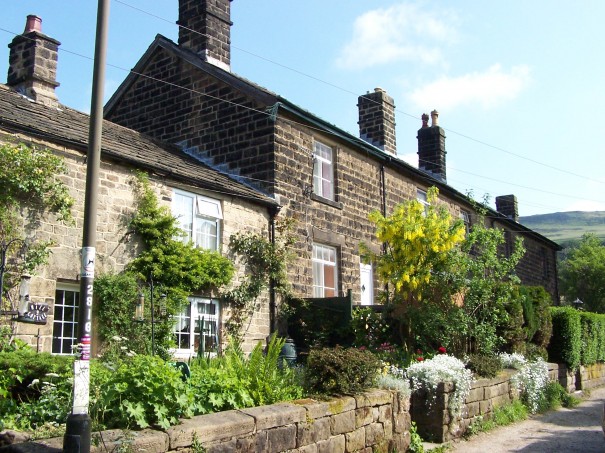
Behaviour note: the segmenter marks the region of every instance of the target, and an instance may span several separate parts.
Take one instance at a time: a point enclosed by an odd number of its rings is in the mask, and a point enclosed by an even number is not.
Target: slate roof
[[[129,164],[135,167],[153,171],[162,176],[188,183],[210,191],[234,196],[269,207],[277,207],[278,203],[270,197],[188,156],[176,146],[159,141],[132,130],[104,120],[102,138],[102,158],[109,158]],[[20,133],[78,150],[86,154],[89,130],[89,115],[62,105],[58,108],[53,108],[34,102],[14,91],[5,85],[0,84],[0,128],[11,132]]]
[[[474,202],[466,195],[421,169],[417,168],[327,121],[281,96],[249,80],[234,73],[227,71],[207,62],[189,50],[182,48],[166,37],[158,34],[132,70],[115,92],[105,106],[104,112],[107,116],[134,82],[145,72],[145,68],[154,53],[159,49],[163,49],[204,72],[256,99],[267,106],[267,111],[274,115],[280,110],[295,115],[302,120],[337,137],[346,142],[352,147],[373,157],[387,166],[418,181],[422,181],[429,186],[436,186],[442,194],[472,209]],[[488,208],[489,216],[494,219],[508,226],[515,231],[530,236],[556,250],[562,250],[560,245],[537,232],[526,227],[495,210]]]

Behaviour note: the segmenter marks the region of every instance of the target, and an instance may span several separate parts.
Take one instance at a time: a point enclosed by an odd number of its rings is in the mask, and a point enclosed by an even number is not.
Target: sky
[[[600,43],[605,6],[602,0],[563,1],[559,0],[511,0],[503,2],[472,0],[395,1],[381,0],[234,0],[231,5],[232,26],[232,71],[276,93],[354,135],[359,135],[357,97],[379,86],[395,99],[398,156],[417,167],[417,134],[423,113],[439,110],[439,124],[446,132],[447,180],[452,187],[481,201],[487,196],[493,209],[495,196],[516,194],[520,216],[567,211],[605,211],[604,145],[598,129],[605,123],[605,90],[605,61]],[[61,41],[58,66],[59,102],[87,113],[90,107],[97,2],[93,0],[23,0],[8,3],[0,18],[0,82],[5,84],[8,67],[8,43],[23,30],[28,13],[42,17],[42,33]],[[105,88],[106,101],[127,75],[158,33],[177,41],[178,0],[111,0]]]

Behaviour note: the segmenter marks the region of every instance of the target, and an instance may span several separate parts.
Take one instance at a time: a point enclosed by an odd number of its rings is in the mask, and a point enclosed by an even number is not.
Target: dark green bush
[[[550,342],[548,346],[548,353],[549,361],[557,363],[563,363],[569,368],[573,370],[577,369],[581,363],[582,338],[581,327],[580,312],[570,307],[551,307],[553,334]]]
[[[553,329],[552,318],[550,308],[552,304],[552,299],[549,293],[543,287],[539,286],[527,287],[529,286],[521,286],[521,294],[525,296],[523,306],[524,310],[525,326],[528,342],[536,345],[540,348],[546,348],[550,341]]]
[[[469,356],[466,366],[469,369],[476,375],[487,378],[494,378],[502,369],[502,364],[500,360],[497,356],[492,356],[477,354],[473,354]]]
[[[305,378],[308,392],[326,395],[351,394],[359,392],[374,385],[381,365],[380,361],[369,351],[350,348],[335,347],[312,350],[308,357]]]

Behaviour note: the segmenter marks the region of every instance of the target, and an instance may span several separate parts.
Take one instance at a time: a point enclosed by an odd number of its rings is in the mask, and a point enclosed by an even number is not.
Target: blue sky
[[[420,114],[436,109],[440,112],[440,124],[446,131],[448,183],[463,193],[471,191],[476,199],[501,195],[516,194],[521,215],[576,210],[605,210],[604,143],[599,131],[605,120],[605,89],[605,67],[600,40],[605,4],[602,0],[565,1],[545,0],[494,2],[463,0],[456,1],[316,0],[233,0],[232,5],[232,71],[275,92],[328,121],[358,136],[356,97],[379,86],[395,98],[398,156],[416,166],[416,133],[421,125]],[[42,16],[44,33],[61,41],[57,92],[61,103],[83,111],[89,111],[97,1],[91,0],[19,0],[3,11],[0,24],[0,81],[6,82],[9,44],[15,33],[22,33],[27,13]],[[177,41],[178,0],[111,0],[106,97],[110,96],[158,33]]]

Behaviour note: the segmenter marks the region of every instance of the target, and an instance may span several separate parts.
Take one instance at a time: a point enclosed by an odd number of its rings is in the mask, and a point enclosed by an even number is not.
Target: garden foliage
[[[311,393],[330,395],[353,394],[364,390],[375,384],[382,363],[369,351],[350,348],[334,347],[330,348],[312,349],[307,359],[305,381],[307,390]]]
[[[576,370],[581,364],[582,342],[581,321],[580,312],[570,307],[552,307],[551,309],[553,328],[553,335],[548,347],[549,362],[562,363],[572,370]]]

